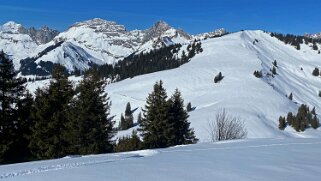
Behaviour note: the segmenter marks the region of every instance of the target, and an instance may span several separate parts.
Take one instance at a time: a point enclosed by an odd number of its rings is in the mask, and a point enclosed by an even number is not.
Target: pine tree
[[[224,77],[223,77],[221,72],[219,72],[219,74],[214,77],[214,83],[217,83],[221,81]]]
[[[120,138],[119,139],[117,144],[115,145],[114,150],[116,152],[132,151],[139,150],[142,148],[142,143],[140,139],[137,134],[137,131],[133,130],[132,134],[131,136],[127,136]]]
[[[140,111],[137,117],[137,123],[140,124],[141,124],[142,120],[141,112]]]
[[[128,129],[132,127],[133,127],[133,116],[130,103],[128,102],[126,106],[125,113],[126,129]]]
[[[311,111],[312,114],[315,115],[316,115],[316,111],[314,106],[313,109]]]
[[[319,76],[320,74],[320,72],[318,68],[315,68],[312,73],[313,76]]]
[[[127,129],[126,124],[125,118],[122,112],[121,115],[119,125],[119,130],[126,130]]]
[[[174,93],[170,99],[168,101],[170,106],[168,112],[169,116],[168,117],[170,126],[167,131],[168,146],[171,146],[185,144],[189,144],[196,143],[197,139],[195,138],[194,131],[190,128],[190,124],[187,120],[189,116],[187,112],[184,108],[184,103],[180,92],[177,88]]]
[[[104,91],[106,83],[105,81],[100,79],[95,69],[90,69],[92,70],[86,72],[83,79],[77,88],[78,93],[72,110],[73,114],[67,128],[68,131],[66,132],[65,137],[72,149],[68,150],[70,152],[74,154],[94,154],[110,152],[112,151],[112,140],[111,140],[114,135],[113,128],[113,121],[109,116],[111,103],[107,95]]]
[[[275,67],[279,67],[277,65],[277,61],[275,60],[274,59],[273,64]]]
[[[32,98],[30,98],[30,94],[27,94],[24,84],[26,80],[17,77],[17,73],[14,69],[13,62],[9,59],[5,53],[1,51],[0,54],[0,163],[11,163],[25,160],[26,155],[28,151],[27,144],[28,146],[28,141],[24,135],[25,127],[29,122],[30,109],[32,104]],[[28,103],[31,99],[31,105]]]
[[[191,102],[189,102],[186,107],[187,112],[193,111],[192,110]]]
[[[277,74],[275,66],[273,66],[272,70],[272,74],[275,75]]]
[[[71,82],[69,81],[67,76],[64,72],[64,67],[58,65],[54,67],[52,77],[53,79],[50,83],[49,88],[39,89],[36,92],[36,97],[34,105],[34,109],[32,113],[32,118],[35,123],[33,127],[32,132],[30,143],[30,146],[34,155],[37,159],[41,159],[58,158],[65,155],[67,151],[67,144],[63,134],[66,134],[66,125],[68,122],[69,104],[74,94]]]
[[[143,138],[144,148],[162,148],[167,146],[167,140],[166,131],[168,126],[168,108],[167,95],[166,91],[163,86],[163,82],[160,81],[155,83],[153,90],[148,96],[146,102],[145,109],[143,109],[143,113],[144,117],[140,126],[141,135]]]
[[[287,97],[291,100],[293,100],[293,94],[291,92],[290,95]]]
[[[317,129],[320,125],[319,121],[316,115],[314,115],[311,121],[311,127],[315,129]]]
[[[280,116],[279,119],[279,128],[280,130],[284,130],[286,126],[286,122],[285,117]]]
[[[287,115],[287,116],[286,120],[289,125],[292,126],[293,121],[294,119],[292,111],[291,113],[290,111]]]

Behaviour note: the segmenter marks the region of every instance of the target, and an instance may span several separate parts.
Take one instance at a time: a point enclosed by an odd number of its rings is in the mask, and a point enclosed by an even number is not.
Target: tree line
[[[106,153],[117,151],[125,151],[130,150],[128,146],[122,149],[122,144],[127,141],[126,145],[130,145],[132,149],[157,148],[183,144],[195,143],[197,141],[187,119],[188,115],[184,107],[180,92],[176,90],[174,95],[170,99],[166,99],[166,92],[162,85],[162,81],[154,84],[154,90],[148,97],[141,121],[140,130],[142,141],[135,131],[132,136],[125,138],[120,138],[117,144],[112,138],[116,134],[113,118],[110,114],[111,102],[105,90],[106,81],[100,77],[95,69],[91,69],[85,72],[81,81],[75,86],[68,79],[68,75],[66,75],[62,66],[55,66],[52,73],[52,78],[48,87],[38,88],[33,96],[25,89],[25,81],[17,76],[17,72],[14,70],[12,61],[1,51],[0,59],[0,163],[11,163],[34,160],[58,158],[68,155],[76,155]],[[132,119],[128,107],[125,118]]]
[[[195,41],[189,45],[188,44],[187,51],[183,50],[181,56],[177,55],[183,45],[177,44],[172,45],[158,49],[154,49],[148,52],[142,52],[138,54],[133,54],[127,57],[113,65],[109,64],[102,65],[98,67],[98,73],[101,77],[105,78],[109,78],[114,81],[122,80],[127,78],[131,78],[135,76],[165,70],[176,68],[185,63],[189,62],[189,60],[197,54],[203,51],[201,47],[201,42]]]
[[[293,46],[298,50],[302,49],[301,48],[300,44],[306,43],[305,44],[311,43],[312,45],[312,49],[314,50],[318,50],[317,42],[319,44],[321,44],[321,39],[314,39],[309,37],[303,36],[298,36],[290,34],[273,33],[273,32],[269,34],[273,37],[275,37],[281,41],[282,41],[286,44],[289,44]],[[320,51],[319,52],[320,54]]]

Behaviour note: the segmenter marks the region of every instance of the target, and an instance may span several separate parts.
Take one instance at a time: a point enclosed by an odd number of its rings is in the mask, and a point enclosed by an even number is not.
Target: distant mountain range
[[[220,36],[226,33],[225,29],[220,29],[207,33],[195,35],[191,35],[180,29],[175,29],[163,21],[159,21],[149,28],[145,30],[137,30],[127,31],[124,25],[120,25],[115,22],[96,18],[89,20],[76,23],[71,26],[65,31],[60,33],[56,30],[51,29],[45,26],[39,29],[31,28],[26,28],[21,25],[11,21],[5,24],[0,27],[0,49],[11,56],[14,61],[15,67],[18,71],[20,69],[23,74],[50,74],[49,69],[56,63],[64,65],[68,71],[83,70],[87,69],[93,65],[112,64],[134,53],[150,50],[178,43],[183,44],[187,44],[196,39],[204,39],[216,36]]]

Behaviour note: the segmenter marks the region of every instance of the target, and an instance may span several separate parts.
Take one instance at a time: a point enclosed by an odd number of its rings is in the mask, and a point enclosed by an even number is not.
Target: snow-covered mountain
[[[228,112],[239,117],[244,120],[248,131],[248,138],[321,137],[321,128],[316,130],[309,128],[304,132],[297,133],[291,126],[282,131],[278,129],[278,116],[286,116],[289,111],[296,112],[299,104],[306,104],[311,108],[315,107],[317,113],[321,114],[321,99],[318,94],[321,89],[321,79],[312,75],[313,68],[321,66],[321,55],[310,47],[310,45],[302,44],[300,50],[275,38],[262,31],[242,31],[221,37],[201,41],[203,52],[193,57],[191,61],[175,69],[146,74],[107,85],[106,89],[112,101],[111,114],[116,116],[114,120],[119,121],[119,117],[124,110],[127,102],[131,103],[132,108],[139,108],[134,113],[135,118],[144,106],[148,94],[156,81],[162,80],[169,95],[173,93],[176,88],[180,89],[185,100],[185,105],[189,102],[197,108],[190,113],[191,127],[195,128],[196,136],[202,141],[208,141],[209,137],[207,130],[208,121],[214,119],[216,113],[223,108]],[[33,92],[39,86],[44,86],[49,80],[29,84],[28,89]],[[218,84],[214,84],[213,79],[220,71],[225,78]],[[272,76],[271,72],[273,60],[277,61],[276,75]],[[253,75],[254,71],[259,71],[263,73],[263,78],[258,78]],[[124,132],[120,132],[119,135],[130,134],[132,129]],[[292,102],[287,96],[293,94]],[[186,49],[187,45],[183,45],[182,49]]]
[[[120,25],[115,22],[96,18],[89,20],[76,23],[63,32],[58,35],[58,32],[45,27],[38,30],[33,28],[27,29],[21,25],[14,22],[9,22],[1,26],[0,37],[0,45],[7,54],[12,55],[16,69],[24,68],[23,74],[34,74],[35,67],[42,72],[47,72],[49,68],[55,63],[59,63],[63,65],[70,71],[87,69],[94,64],[113,64],[133,53],[150,50],[177,43],[186,44],[192,40],[192,36],[179,29],[175,29],[162,21],[157,22],[152,26],[145,30],[138,30],[126,31],[125,25]],[[41,64],[39,62],[47,62]],[[43,67],[45,63],[47,67]]]
[[[317,39],[321,39],[321,31],[320,33],[312,34],[305,34],[305,36],[310,38]]]
[[[221,29],[217,29],[211,32],[209,32],[198,34],[194,36],[195,39],[204,40],[208,38],[210,38],[222,36],[228,33],[226,31],[224,28],[219,28]]]
[[[14,62],[15,68],[18,69],[20,68],[20,60],[28,57],[31,55],[39,48],[44,44],[50,42],[53,38],[59,34],[59,32],[51,29],[45,26],[38,30],[32,27],[28,29],[24,27],[20,24],[18,24],[12,21],[10,21],[0,26],[0,50],[2,50],[6,53],[10,55]]]

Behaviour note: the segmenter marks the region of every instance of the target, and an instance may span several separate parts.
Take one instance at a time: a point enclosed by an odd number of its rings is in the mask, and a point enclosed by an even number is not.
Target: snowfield
[[[169,96],[174,92],[175,88],[181,90],[185,103],[191,102],[196,109],[190,113],[190,122],[201,142],[209,142],[209,135],[207,131],[208,122],[214,119],[217,112],[225,108],[227,112],[244,120],[248,131],[248,138],[276,138],[299,137],[321,137],[320,127],[316,130],[310,128],[300,134],[289,126],[283,131],[278,130],[278,116],[285,116],[290,111],[296,112],[299,104],[307,104],[312,109],[314,105],[318,114],[321,110],[321,98],[317,95],[321,87],[321,78],[312,76],[312,72],[315,67],[321,67],[321,55],[306,45],[301,45],[302,49],[299,51],[262,31],[243,31],[221,37],[202,41],[203,53],[196,55],[190,62],[175,69],[139,76],[108,85],[106,89],[111,97],[112,103],[111,112],[119,121],[120,113],[124,112],[127,101],[131,103],[132,109],[139,108],[134,114],[134,118],[144,106],[147,95],[152,91],[153,85],[156,81],[162,80]],[[271,70],[274,59],[278,62],[277,74],[274,78],[266,75]],[[224,77],[220,83],[214,84],[213,79],[221,71]],[[252,74],[256,69],[263,72],[264,78],[258,79]],[[293,92],[293,101],[289,100],[286,96]],[[128,134],[132,131],[119,132],[119,135]],[[256,39],[259,42],[253,43]]]
[[[59,159],[0,166],[0,180],[17,181],[44,181],[42,180],[51,181],[63,180],[76,181],[88,181],[92,180],[99,181],[125,181],[129,180],[150,181],[191,181],[200,180],[204,181],[223,180],[229,180],[233,181],[238,180],[258,180],[262,181],[279,180],[285,181],[300,180],[307,180],[316,181],[321,179],[321,159],[319,155],[321,148],[321,143],[320,139],[310,138],[296,138],[292,139],[252,139],[213,143],[205,143],[193,145],[182,146],[178,146],[166,149],[150,150],[145,150],[125,153],[67,157]]]
[[[112,101],[111,115],[115,117],[116,127],[120,119],[120,114],[125,111],[126,104],[130,101],[132,109],[138,108],[134,113],[134,119],[145,105],[147,95],[152,91],[153,86],[156,81],[162,80],[169,96],[178,88],[181,92],[186,104],[190,101],[195,110],[190,113],[189,120],[196,133],[201,142],[208,142],[210,138],[207,127],[209,122],[215,118],[216,113],[224,108],[230,114],[244,120],[248,133],[247,138],[321,138],[321,128],[316,130],[309,128],[304,132],[297,133],[291,126],[282,131],[278,129],[278,116],[285,116],[290,111],[296,112],[299,105],[306,104],[312,109],[315,105],[317,114],[321,113],[321,98],[317,95],[321,87],[321,78],[312,76],[312,72],[315,67],[321,68],[321,55],[306,44],[301,45],[301,50],[296,50],[293,46],[287,45],[277,39],[262,31],[242,31],[221,37],[202,41],[203,53],[198,54],[189,62],[175,69],[157,72],[139,76],[110,84],[105,88]],[[28,83],[27,87],[32,93],[39,87],[48,85],[49,80]],[[278,63],[277,74],[274,78],[267,75],[270,71],[274,59]],[[214,84],[213,78],[220,72],[223,74],[224,78],[220,83]],[[137,128],[137,126],[129,130],[119,132],[115,139],[120,136],[131,134],[132,130]],[[263,78],[256,78],[252,73],[256,70],[263,71]],[[286,97],[293,92],[293,102]],[[74,81],[79,81],[80,77],[70,77]]]
[[[39,181],[62,180],[78,181],[85,180],[118,180],[160,181],[229,180],[290,180],[321,180],[321,159],[319,155],[321,148],[321,129],[308,128],[305,132],[296,132],[293,128],[288,126],[284,131],[278,130],[278,119],[280,115],[285,116],[290,110],[295,113],[300,104],[307,104],[311,108],[315,105],[317,114],[321,112],[321,98],[317,95],[321,87],[321,78],[312,76],[312,70],[316,67],[321,67],[321,55],[305,44],[301,45],[301,50],[297,50],[293,47],[282,42],[261,31],[243,31],[216,38],[202,41],[203,53],[197,55],[189,62],[178,68],[139,76],[107,85],[106,90],[112,101],[111,114],[116,116],[114,120],[119,121],[120,115],[125,109],[127,102],[131,103],[132,110],[138,108],[134,113],[135,118],[144,106],[147,95],[152,91],[153,86],[156,81],[162,80],[169,96],[174,92],[175,88],[181,90],[185,103],[191,102],[195,110],[190,113],[189,120],[200,142],[194,145],[180,146],[164,149],[146,150],[122,153],[82,156],[71,156],[59,159],[0,166],[0,180],[16,181],[21,180]],[[210,136],[207,131],[208,122],[214,119],[217,112],[224,108],[232,115],[244,120],[248,132],[247,139],[243,140],[209,143]],[[48,85],[49,80],[28,83],[27,88],[33,92],[36,88]],[[275,59],[278,65],[277,75],[273,77],[268,75]],[[224,77],[220,83],[214,84],[213,79],[221,71]],[[131,133],[137,126],[128,130],[119,132],[114,139]],[[256,70],[263,71],[263,78],[257,78],[252,74]],[[74,82],[80,81],[80,77],[70,77]],[[292,102],[287,97],[290,93],[294,93]]]

